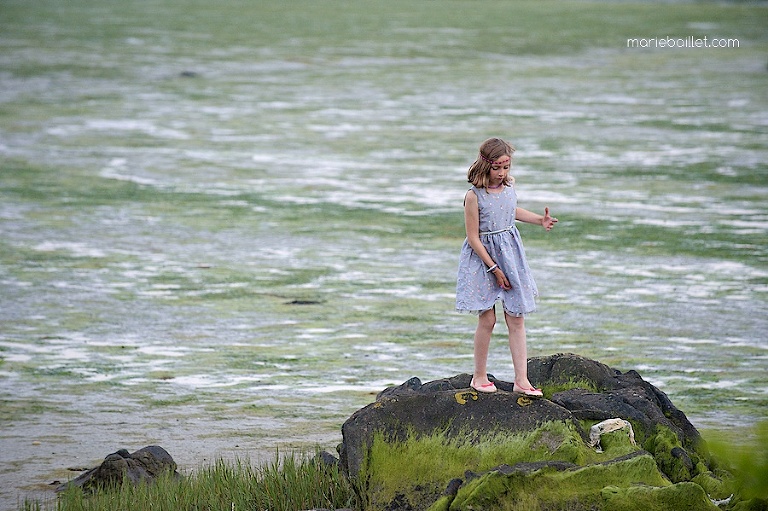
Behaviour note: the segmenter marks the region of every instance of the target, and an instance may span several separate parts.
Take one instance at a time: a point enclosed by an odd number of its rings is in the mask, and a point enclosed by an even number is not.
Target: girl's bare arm
[[[479,233],[479,213],[477,197],[474,192],[470,190],[466,193],[464,204],[465,228],[468,242],[470,246],[489,268],[495,264],[480,240]]]
[[[473,250],[482,260],[488,268],[495,268],[492,272],[499,286],[504,289],[510,289],[511,287],[508,280],[502,270],[498,267],[489,254],[480,240],[479,233],[479,212],[477,198],[474,192],[468,191],[465,197],[465,226],[468,243]]]
[[[556,218],[550,216],[548,207],[545,207],[545,213],[543,216],[524,209],[519,207],[516,210],[515,219],[527,223],[540,225],[548,231],[551,230],[558,221]]]

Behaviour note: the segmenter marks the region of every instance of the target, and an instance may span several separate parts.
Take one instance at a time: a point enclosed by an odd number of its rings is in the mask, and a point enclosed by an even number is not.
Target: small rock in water
[[[152,482],[155,478],[164,473],[170,471],[177,477],[182,477],[176,471],[177,465],[169,453],[160,446],[149,446],[131,453],[123,449],[107,456],[100,466],[89,470],[72,481],[59,486],[55,491],[60,492],[72,485],[80,487],[87,491],[97,488],[118,485],[126,478],[135,484],[142,482]]]

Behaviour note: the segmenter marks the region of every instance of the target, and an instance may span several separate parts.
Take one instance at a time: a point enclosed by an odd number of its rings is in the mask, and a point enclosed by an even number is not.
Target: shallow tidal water
[[[186,473],[218,458],[273,459],[277,450],[335,449],[344,420],[385,388],[416,376],[425,381],[471,371],[474,317],[454,313],[455,269],[464,236],[462,210],[467,170],[482,139],[501,135],[517,147],[513,169],[521,206],[537,212],[548,206],[560,222],[552,232],[521,224],[527,255],[541,292],[540,311],[527,319],[530,357],[573,351],[624,371],[634,369],[665,392],[701,431],[744,431],[765,417],[768,403],[768,72],[766,6],[564,2],[556,13],[544,5],[500,1],[446,1],[446,10],[402,0],[349,7],[343,2],[226,2],[218,4],[131,1],[96,6],[78,1],[5,2],[0,23],[0,508],[12,509],[26,494],[51,498],[50,483],[70,479],[118,449],[163,445]],[[627,49],[626,37],[738,37],[739,49]],[[513,378],[502,324],[498,326],[488,369],[501,379]]]

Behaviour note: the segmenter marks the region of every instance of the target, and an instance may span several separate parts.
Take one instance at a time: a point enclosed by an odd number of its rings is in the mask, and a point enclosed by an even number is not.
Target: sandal
[[[517,385],[513,385],[513,392],[517,392],[522,393],[526,396],[531,397],[542,397],[543,393],[541,389],[533,388],[527,388],[521,387]]]
[[[486,384],[481,384],[476,386],[473,378],[469,386],[473,389],[479,392],[486,393],[493,393],[497,391],[497,389],[494,383],[490,382]]]

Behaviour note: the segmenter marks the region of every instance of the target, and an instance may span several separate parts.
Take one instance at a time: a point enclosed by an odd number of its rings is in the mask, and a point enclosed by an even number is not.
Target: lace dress
[[[465,239],[460,255],[457,283],[456,309],[461,312],[479,313],[492,308],[497,301],[501,299],[504,310],[510,315],[521,316],[535,311],[536,307],[535,300],[538,295],[538,290],[528,265],[519,231],[515,226],[515,214],[517,206],[517,196],[514,188],[510,186],[497,193],[491,193],[483,188],[471,187],[478,200],[480,240],[494,261],[502,270],[512,286],[510,290],[504,290],[497,284],[496,277],[491,273],[487,273],[487,267]]]

